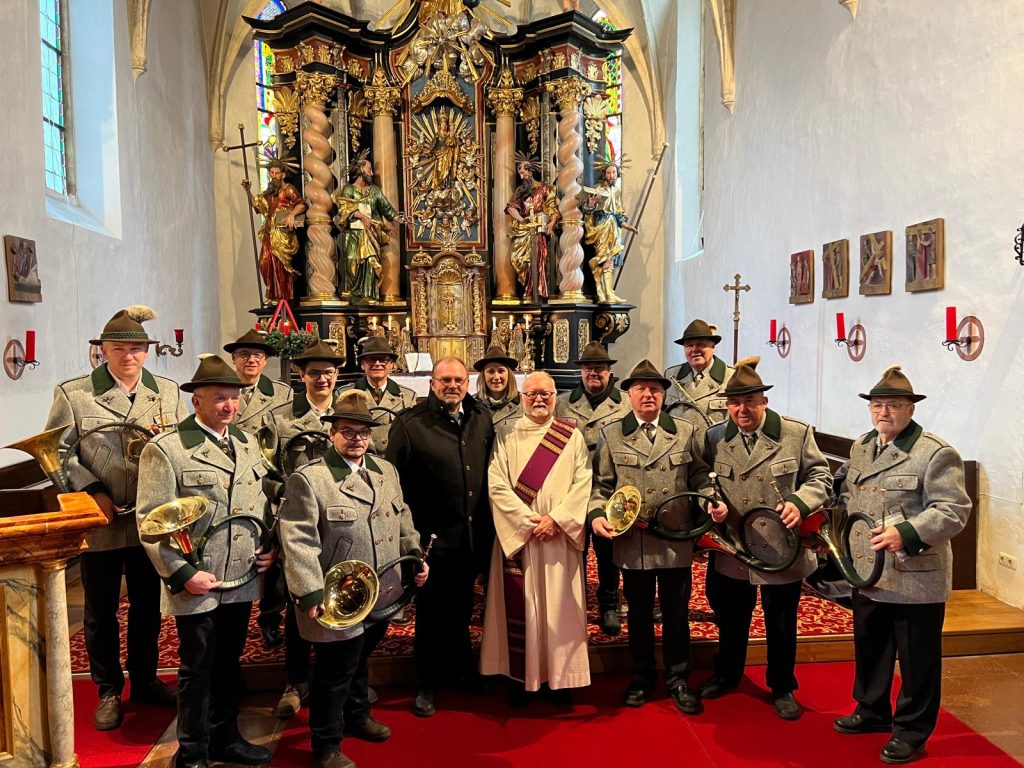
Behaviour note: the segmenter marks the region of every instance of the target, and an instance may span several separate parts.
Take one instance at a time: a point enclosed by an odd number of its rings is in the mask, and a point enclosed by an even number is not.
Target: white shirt
[[[222,432],[219,434],[197,417],[196,418],[196,424],[204,431],[213,437],[218,443],[227,436],[228,430],[226,426],[224,427]]]

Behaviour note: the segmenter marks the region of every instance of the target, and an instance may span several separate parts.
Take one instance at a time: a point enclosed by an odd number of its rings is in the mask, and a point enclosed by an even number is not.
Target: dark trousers
[[[315,654],[315,664],[310,693],[310,719],[311,743],[313,754],[318,757],[338,747],[342,739],[344,727],[344,711],[359,665],[365,638],[365,634],[349,639],[326,643],[312,643]]]
[[[310,679],[310,656],[313,644],[301,637],[297,622],[294,603],[288,602],[285,612],[285,664],[286,682],[294,686],[308,684]]]
[[[281,625],[282,614],[285,610],[288,603],[284,575],[280,560],[276,560],[263,574],[264,588],[259,603],[258,625],[262,628],[277,628]]]
[[[657,589],[662,611],[663,657],[666,687],[672,690],[687,681],[690,649],[688,610],[691,587],[691,569],[687,567],[643,570],[622,569],[624,595],[629,605],[628,624],[628,641],[634,672],[634,683],[649,691],[654,688],[656,678],[655,639],[653,615],[655,593]]]
[[[238,704],[241,683],[240,674],[240,658],[243,653],[252,603],[221,604],[211,612],[175,617],[179,639],[178,702],[177,736],[179,742],[178,765],[208,759],[210,746],[227,744],[239,738],[237,726]]]
[[[941,635],[946,603],[909,604],[876,602],[864,597],[858,589],[853,591],[853,610],[856,669],[853,695],[858,704],[857,710],[868,722],[892,723],[894,737],[914,747],[922,746],[934,730],[940,708],[941,688]],[[893,714],[891,704],[891,689],[897,658],[900,664],[901,684]]]
[[[474,669],[469,629],[473,606],[474,587],[477,570],[471,555],[461,553],[431,554],[429,578],[417,594],[414,651],[417,682],[420,688],[435,688],[443,681],[457,680],[472,675]]]
[[[718,585],[720,580],[725,577],[718,573],[715,567],[715,560],[717,553],[713,551],[708,551],[708,555],[705,572],[705,595],[713,615],[714,620],[717,625],[718,621],[718,613],[721,601],[719,597]]]
[[[797,613],[801,590],[801,581],[787,584],[766,584],[760,585],[766,632],[767,652],[766,682],[775,697],[791,692],[798,688],[794,672],[796,659],[797,629]],[[719,651],[715,658],[715,674],[731,685],[738,684],[743,674],[747,653],[750,625],[757,598],[758,586],[720,573],[715,576],[718,602]]]
[[[368,660],[380,642],[386,634],[390,621],[382,621],[364,628],[363,642],[356,670],[351,683],[347,699],[344,704],[344,720],[351,725],[358,725],[367,721],[371,714],[371,706],[369,700],[368,667]]]
[[[143,687],[156,678],[158,657],[158,639],[161,623],[159,604],[161,586],[159,577],[144,549],[139,546],[105,551],[87,551],[81,555],[80,570],[84,596],[84,637],[90,664],[91,679],[98,686],[100,697],[121,694],[124,686],[124,675],[120,661],[120,626],[117,615],[120,599],[122,573],[125,577],[129,602],[127,622],[127,651],[126,666],[133,686]]]
[[[598,582],[597,593],[597,601],[600,614],[618,609],[618,592],[620,577],[620,570],[614,563],[612,557],[612,540],[601,536],[593,536],[589,523],[585,527],[585,539],[583,552],[584,578],[586,574],[588,548],[592,545],[596,562]]]

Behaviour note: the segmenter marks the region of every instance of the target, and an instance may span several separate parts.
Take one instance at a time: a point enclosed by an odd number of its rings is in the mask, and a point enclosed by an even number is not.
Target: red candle
[[[314,324],[311,322],[307,321],[305,325],[305,329],[307,334],[313,334],[314,330]]]
[[[777,319],[770,319],[770,341],[773,343],[777,341]]]
[[[262,330],[261,323],[258,319],[254,326],[254,330],[258,332]]]
[[[946,309],[946,341],[954,341],[958,339],[957,324],[957,312],[955,306],[948,306]]]
[[[289,321],[286,320],[282,322],[282,332],[284,336],[289,336],[291,332],[291,327]]]
[[[175,339],[176,343],[180,345],[183,343],[184,335],[184,329],[180,328],[174,329]]]
[[[836,314],[836,327],[837,339],[846,339],[846,330],[844,313],[840,312]]]
[[[36,332],[33,330],[26,330],[25,347],[25,362],[34,362],[36,359]]]

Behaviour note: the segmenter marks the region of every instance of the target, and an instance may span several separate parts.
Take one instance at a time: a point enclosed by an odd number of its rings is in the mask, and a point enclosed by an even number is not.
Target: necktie
[[[242,406],[246,408],[249,404],[253,395],[254,387],[250,386],[243,389],[241,393]]]
[[[450,416],[456,426],[461,427],[463,418],[463,412],[450,413]]]
[[[694,384],[698,384],[702,380],[704,376],[703,372],[694,372],[693,378]]]
[[[372,488],[372,485],[368,471],[364,466],[358,469],[358,474],[365,483]]]
[[[380,405],[383,395],[383,389],[374,387],[371,387],[373,397],[376,403]]]
[[[647,422],[643,424],[643,430],[649,442],[653,444],[655,437],[655,426],[652,422]]]
[[[888,444],[880,444],[876,442],[875,444],[874,457],[876,460],[886,449]]]
[[[744,443],[747,450],[748,454],[752,453],[757,440],[757,432],[753,433],[741,433],[743,437]]]
[[[231,461],[235,461],[235,453],[229,437],[227,436],[218,440],[218,446]]]

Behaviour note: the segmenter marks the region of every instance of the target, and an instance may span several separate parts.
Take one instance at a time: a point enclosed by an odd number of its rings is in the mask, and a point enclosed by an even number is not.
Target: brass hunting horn
[[[803,519],[799,527],[801,544],[819,555],[825,555],[831,558],[845,580],[854,588],[863,589],[873,586],[881,577],[885,563],[884,552],[873,552],[869,543],[875,523],[871,518],[860,512],[849,513],[837,498],[832,498],[826,504]],[[865,538],[865,545],[854,550],[850,539]]]
[[[35,459],[51,482],[58,493],[68,493],[72,491],[65,468],[60,458],[59,449],[60,441],[63,433],[73,425],[68,423],[5,446],[5,448],[19,450],[29,454]]]
[[[665,499],[650,513],[643,514],[643,499],[638,487],[627,485],[616,490],[605,506],[605,515],[613,530],[613,537],[620,536],[635,526],[640,529],[647,529],[660,538],[671,540],[695,539],[711,529],[712,522],[706,513],[693,514],[694,501],[711,502],[711,498],[695,492],[687,491],[674,494]]]
[[[173,540],[184,557],[193,567],[202,568],[202,555],[196,548],[191,538],[191,526],[208,513],[209,503],[204,497],[192,496],[174,499],[156,507],[146,514],[138,525],[140,536],[152,538],[161,538],[169,536]]]
[[[333,565],[325,574],[324,593],[324,610],[316,619],[321,625],[329,629],[346,629],[357,625],[365,619],[373,608],[379,595],[379,580],[377,574],[369,564],[358,560],[346,560]]]

